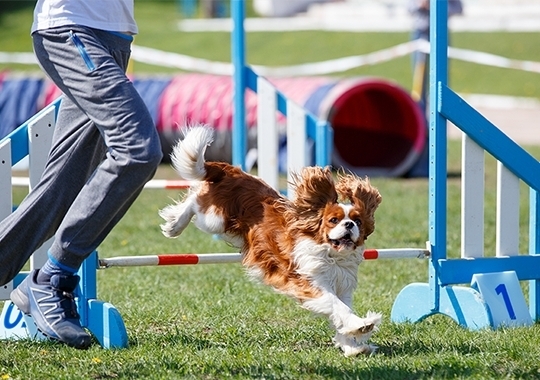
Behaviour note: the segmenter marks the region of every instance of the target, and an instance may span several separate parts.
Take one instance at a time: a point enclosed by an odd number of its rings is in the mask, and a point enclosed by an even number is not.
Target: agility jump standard
[[[540,163],[469,105],[448,87],[448,52],[447,1],[430,0],[430,76],[429,185],[429,242],[430,258],[428,283],[410,283],[399,293],[392,308],[391,319],[395,322],[417,322],[435,314],[447,315],[464,327],[471,329],[489,327],[527,325],[540,319],[540,203]],[[447,252],[447,119],[463,131],[462,160],[462,188],[461,259],[448,259]],[[495,256],[484,257],[484,152],[490,153],[498,162],[496,248]],[[529,213],[529,254],[519,254],[519,194],[520,180],[527,184],[530,190]],[[519,282],[529,280],[529,306],[527,307]],[[470,287],[459,285],[469,283]]]

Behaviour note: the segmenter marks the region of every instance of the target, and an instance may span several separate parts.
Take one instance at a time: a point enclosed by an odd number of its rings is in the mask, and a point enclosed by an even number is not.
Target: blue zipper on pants
[[[74,44],[77,48],[87,67],[90,71],[94,71],[96,68],[93,62],[87,52],[84,45],[77,35],[71,30],[70,30],[69,34]]]

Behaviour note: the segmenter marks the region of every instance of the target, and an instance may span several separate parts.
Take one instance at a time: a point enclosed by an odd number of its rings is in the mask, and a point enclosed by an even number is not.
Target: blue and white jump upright
[[[0,218],[4,218],[12,212],[13,203],[12,198],[12,166],[20,162],[23,158],[28,157],[29,165],[30,191],[39,180],[43,171],[49,153],[58,110],[60,103],[59,98],[0,141]],[[121,317],[117,310],[111,304],[97,300],[97,284],[96,279],[97,255],[95,251],[84,263],[79,273],[81,281],[77,290],[77,304],[82,326],[87,327],[103,347],[114,348],[127,346],[127,333]],[[12,290],[21,283],[28,272],[20,272],[14,280],[0,288],[0,300],[6,300],[0,319],[0,339],[10,339],[27,338],[42,339],[43,337],[37,330],[31,318],[22,314],[9,300],[9,296]],[[30,269],[39,268],[47,261],[47,250],[51,244],[51,239],[34,253],[30,260]]]
[[[447,86],[447,50],[448,46],[447,1],[431,0],[430,107],[429,158],[429,237],[428,248],[431,252],[428,283],[411,283],[399,293],[393,306],[391,318],[393,322],[420,321],[431,315],[442,314],[449,316],[462,326],[472,329],[505,325],[527,325],[540,319],[540,223],[539,205],[540,177],[540,163],[498,129]],[[463,131],[461,259],[447,259],[447,119]],[[484,150],[498,160],[497,232],[495,257],[484,257],[484,208],[483,204],[484,186]],[[520,179],[530,187],[529,254],[519,255],[519,191]],[[529,311],[526,306],[519,282],[529,279]],[[471,287],[458,284],[471,284]]]
[[[234,69],[233,75],[235,92],[234,97],[233,132],[233,164],[245,168],[245,159],[247,151],[247,132],[245,122],[245,90],[249,89],[257,93],[257,151],[258,175],[274,188],[278,189],[279,167],[278,162],[279,140],[279,129],[276,117],[276,110],[287,118],[286,132],[287,138],[287,170],[289,183],[291,180],[291,173],[297,171],[311,162],[309,146],[313,145],[315,152],[315,164],[321,166],[329,165],[330,161],[333,137],[333,132],[329,122],[321,120],[300,106],[289,100],[266,79],[258,74],[246,64],[245,51],[245,32],[244,28],[245,10],[245,0],[231,1],[231,12],[233,20],[232,45],[232,58]],[[288,196],[292,195],[292,186],[287,189]]]

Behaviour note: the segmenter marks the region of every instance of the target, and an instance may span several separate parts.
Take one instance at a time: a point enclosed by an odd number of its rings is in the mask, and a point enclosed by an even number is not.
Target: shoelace
[[[73,294],[69,292],[63,291],[61,291],[64,298],[60,302],[60,304],[64,310],[64,313],[67,318],[76,318],[78,319],[80,317],[76,309],[76,306]]]

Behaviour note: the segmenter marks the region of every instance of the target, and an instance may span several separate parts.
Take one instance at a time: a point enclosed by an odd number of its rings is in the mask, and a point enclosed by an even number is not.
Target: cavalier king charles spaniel
[[[377,347],[367,341],[381,322],[382,314],[370,312],[363,318],[357,316],[352,309],[353,293],[357,286],[358,265],[363,261],[364,242],[374,230],[374,213],[381,201],[381,196],[368,180],[349,174],[339,173],[335,181],[330,168],[306,167],[292,177],[295,190],[294,200],[284,197],[260,179],[224,162],[204,162],[205,148],[213,142],[213,129],[206,126],[194,126],[184,129],[185,138],[175,146],[171,155],[172,165],[181,177],[193,182],[186,198],[161,210],[160,215],[166,222],[160,226],[164,235],[171,238],[178,237],[192,220],[201,231],[217,235],[241,250],[244,265],[249,274],[278,291],[297,300],[303,308],[327,317],[336,332],[333,342],[348,356],[373,353]]]

